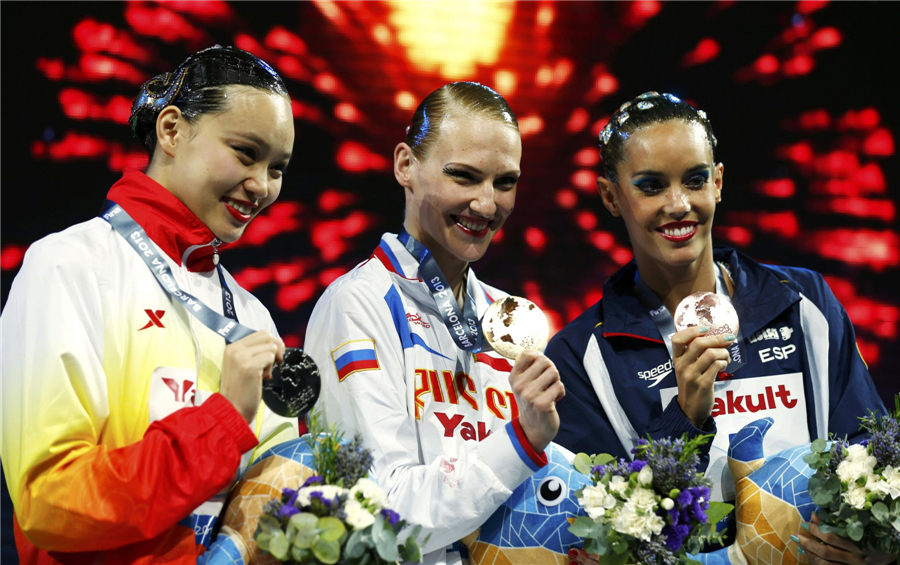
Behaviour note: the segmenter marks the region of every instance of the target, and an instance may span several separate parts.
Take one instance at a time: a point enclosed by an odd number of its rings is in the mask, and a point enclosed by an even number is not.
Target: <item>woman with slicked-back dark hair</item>
[[[717,141],[706,113],[672,95],[647,92],[621,106],[600,134],[601,174],[597,181],[602,202],[612,215],[623,219],[636,258],[605,282],[602,299],[555,336],[546,351],[557,364],[569,395],[558,405],[562,423],[556,442],[576,452],[605,453],[627,458],[639,438],[714,435],[704,454],[707,476],[713,480],[712,499],[734,501],[735,491],[726,456],[730,435],[756,420],[770,416],[774,422],[765,437],[765,453],[769,454],[831,434],[861,441],[858,417],[885,410],[857,348],[852,323],[820,274],[802,268],[762,265],[732,248],[713,246],[712,227],[716,207],[723,197],[724,166],[713,159]],[[809,563],[887,563],[885,556],[861,552],[848,540],[818,532],[814,517],[791,550],[794,559],[809,551]],[[689,295],[714,292],[736,309],[740,325],[721,329],[704,323],[677,324],[676,307]],[[652,542],[677,550],[687,533],[669,523]],[[707,297],[697,311],[701,317],[715,299]]]
[[[429,95],[416,110],[405,139],[394,151],[394,176],[405,192],[406,212],[400,235],[385,234],[370,259],[332,283],[318,302],[308,325],[306,349],[316,360],[324,374],[319,405],[327,419],[350,433],[359,432],[374,453],[376,479],[387,492],[393,509],[410,522],[422,525],[430,537],[424,547],[425,563],[461,563],[455,543],[478,528],[510,495],[513,489],[547,462],[543,452],[559,426],[554,403],[565,394],[554,365],[538,351],[524,351],[514,365],[494,352],[482,352],[478,322],[491,302],[505,294],[479,281],[469,265],[483,256],[491,241],[513,210],[520,171],[521,141],[515,116],[501,95],[481,84],[461,82],[445,85]]]
[[[2,320],[2,462],[15,509],[15,535],[21,563],[194,564],[207,546],[225,496],[235,478],[261,449],[298,436],[297,420],[280,417],[261,404],[261,384],[285,350],[267,310],[220,265],[218,252],[241,236],[248,223],[277,198],[294,141],[293,119],[285,86],[272,68],[252,54],[229,47],[216,46],[193,55],[173,72],[161,74],[145,83],[135,100],[130,121],[135,135],[152,156],[147,171],[127,170],[109,192],[101,216],[33,243],[12,286]]]

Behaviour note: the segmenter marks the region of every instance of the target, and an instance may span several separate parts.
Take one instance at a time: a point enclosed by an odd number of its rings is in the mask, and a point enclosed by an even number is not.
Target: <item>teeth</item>
[[[488,222],[483,222],[469,220],[461,217],[457,217],[456,222],[462,226],[470,230],[475,232],[479,232],[488,226]]]
[[[668,236],[684,236],[693,231],[693,226],[688,227],[674,228],[664,228],[663,233]]]
[[[252,212],[252,208],[248,205],[239,202],[232,199],[228,199],[229,204],[234,208],[244,215],[248,215]]]

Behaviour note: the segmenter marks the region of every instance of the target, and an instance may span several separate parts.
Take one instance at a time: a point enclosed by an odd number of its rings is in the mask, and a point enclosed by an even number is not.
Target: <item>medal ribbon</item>
[[[657,296],[641,278],[636,270],[635,279],[635,290],[642,303],[650,309],[648,313],[658,329],[671,358],[674,359],[671,337],[676,331],[672,315]],[[726,346],[731,356],[731,361],[724,371],[732,374],[745,364],[745,357],[742,336],[739,329],[733,342]],[[724,277],[723,268],[717,264],[716,273],[716,293],[731,302]]]
[[[233,301],[233,295],[227,285],[221,266],[217,262],[216,267],[222,287],[224,316],[215,312],[198,299],[181,289],[177,283],[165,258],[139,224],[131,218],[123,208],[114,202],[107,200],[101,215],[129,244],[143,260],[163,289],[185,307],[189,313],[210,329],[223,337],[230,344],[256,332],[238,322]]]
[[[482,349],[483,338],[478,317],[475,308],[474,300],[468,300],[472,295],[468,291],[464,313],[460,309],[452,290],[436,261],[426,246],[411,236],[406,230],[402,229],[398,238],[410,253],[419,263],[419,274],[429,289],[440,315],[458,347],[466,352],[477,353]]]

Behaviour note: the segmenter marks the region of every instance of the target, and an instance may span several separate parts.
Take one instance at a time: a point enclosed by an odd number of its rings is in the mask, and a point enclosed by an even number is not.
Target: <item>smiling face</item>
[[[521,139],[517,130],[499,120],[451,112],[443,121],[436,141],[424,159],[418,160],[404,142],[395,149],[395,175],[406,191],[406,214],[404,226],[411,235],[427,246],[445,273],[464,268],[466,264],[483,256],[496,232],[501,228],[514,208],[521,155]]]
[[[277,198],[281,190],[282,178],[290,157],[294,139],[293,121],[289,100],[284,96],[246,86],[228,86],[227,91],[227,106],[224,112],[201,115],[190,124],[182,117],[174,121],[170,132],[160,136],[160,144],[169,158],[169,169],[162,184],[177,197],[222,241],[233,242],[239,238],[250,221]],[[160,120],[171,119],[173,113],[180,115],[176,107],[168,107],[160,116]]]
[[[711,231],[716,204],[721,199],[723,164],[715,165],[707,136],[701,124],[680,120],[672,120],[639,129],[624,144],[624,158],[617,168],[618,186],[603,177],[597,180],[605,204],[610,211],[624,220],[642,276],[646,270],[668,269],[689,266],[712,259]]]

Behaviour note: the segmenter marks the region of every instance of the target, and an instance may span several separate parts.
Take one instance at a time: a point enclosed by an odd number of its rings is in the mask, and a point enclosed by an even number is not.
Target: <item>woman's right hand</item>
[[[231,402],[249,425],[255,417],[261,400],[263,378],[271,378],[272,368],[276,360],[283,361],[285,346],[281,339],[266,331],[258,331],[226,346],[224,353],[219,393]]]
[[[736,337],[732,335],[725,336],[721,335],[709,336],[705,335],[709,328],[691,326],[672,335],[673,362],[678,388],[678,402],[685,415],[697,428],[702,428],[711,413],[715,401],[714,386],[718,373],[725,370],[729,363],[729,354],[726,346],[732,343]]]
[[[541,453],[557,434],[559,427],[559,416],[556,410],[556,403],[565,396],[565,389],[555,364],[542,353],[534,350],[525,350],[518,357],[509,377],[509,380],[519,408],[519,421],[525,434],[535,451]]]

